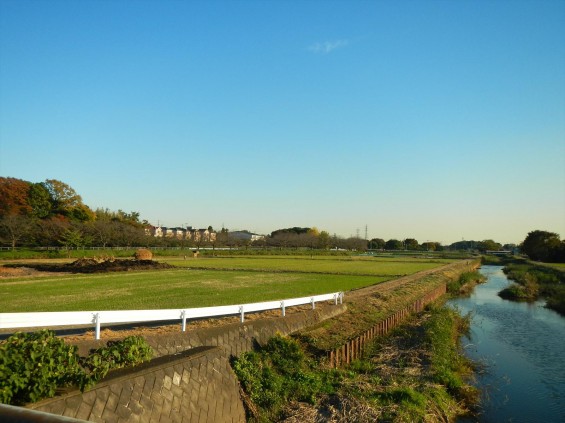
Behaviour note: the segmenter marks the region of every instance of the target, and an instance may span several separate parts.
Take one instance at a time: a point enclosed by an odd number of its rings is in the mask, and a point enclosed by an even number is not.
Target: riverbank
[[[320,366],[294,338],[274,338],[257,351],[245,354],[234,362],[234,369],[245,389],[249,422],[277,421],[286,423],[317,422],[366,422],[383,421],[396,422],[417,421],[438,422],[453,421],[456,417],[470,413],[478,397],[478,391],[467,383],[472,371],[471,361],[460,355],[459,336],[467,330],[469,319],[459,316],[453,309],[442,306],[433,306],[411,318],[403,325],[373,343],[361,359],[339,369],[328,369]]]
[[[365,330],[376,322],[432,290],[452,282],[477,280],[474,270],[479,262],[457,262],[438,270],[424,272],[349,293],[346,312],[317,326],[301,331],[289,339],[281,340],[246,355],[233,364],[246,391],[250,421],[284,421],[288,423],[307,421],[339,421],[372,422],[376,420],[395,421],[452,421],[457,416],[468,413],[477,397],[476,391],[465,380],[471,375],[471,365],[460,352],[458,342],[466,327],[465,320],[452,310],[433,306],[409,318],[387,336],[378,338],[366,347],[360,359],[338,369],[331,369],[324,359],[325,352],[342,344],[357,333]],[[293,357],[290,368],[285,357]]]

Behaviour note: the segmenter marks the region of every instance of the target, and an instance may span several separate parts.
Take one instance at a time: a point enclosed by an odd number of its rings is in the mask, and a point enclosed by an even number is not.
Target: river
[[[477,419],[465,420],[485,423],[516,422],[565,422],[565,318],[553,311],[543,307],[544,302],[537,302],[532,304],[503,300],[496,294],[511,283],[502,271],[502,266],[483,266],[479,271],[488,278],[486,283],[477,286],[470,297],[450,300],[448,304],[456,306],[464,314],[471,312],[472,317],[470,337],[462,340],[467,356],[485,365],[477,377],[476,385],[482,390],[482,412]]]

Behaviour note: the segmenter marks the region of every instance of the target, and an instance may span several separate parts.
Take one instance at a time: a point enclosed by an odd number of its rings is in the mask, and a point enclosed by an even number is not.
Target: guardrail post
[[[244,311],[243,306],[239,306],[240,317],[241,323],[244,323]]]
[[[182,310],[181,314],[182,326],[182,332],[185,332],[186,330],[186,310]]]
[[[282,316],[285,317],[285,302],[283,301],[281,301]]]
[[[312,310],[316,309],[315,308],[315,301],[314,297],[311,297]]]
[[[344,294],[345,293],[341,292],[339,293],[340,303],[341,304],[343,304],[343,298]]]
[[[94,318],[95,328],[95,339],[98,340],[100,339],[100,315],[99,313],[95,313],[93,317]]]
[[[334,305],[337,305],[338,303],[338,295],[340,294],[334,294]]]

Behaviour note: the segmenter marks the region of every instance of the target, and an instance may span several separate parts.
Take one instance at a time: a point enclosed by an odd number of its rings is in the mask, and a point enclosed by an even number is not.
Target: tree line
[[[151,225],[145,220],[141,220],[138,212],[113,211],[101,208],[94,210],[84,204],[81,196],[66,183],[53,179],[48,179],[43,182],[35,183],[9,177],[0,177],[0,241],[4,246],[45,247],[59,246],[64,248],[97,247],[119,247],[158,246],[187,248],[214,247],[302,248],[315,249],[422,251],[462,250],[480,252],[506,250],[514,251],[519,250],[534,260],[552,262],[565,262],[565,241],[561,241],[558,234],[541,230],[532,231],[520,245],[509,244],[503,245],[490,239],[481,241],[460,241],[444,247],[440,242],[419,242],[413,238],[385,240],[381,238],[363,239],[359,237],[341,237],[316,228],[300,227],[277,229],[261,239],[252,241],[233,235],[224,227],[213,240],[190,240],[167,237],[153,237],[145,230]]]
[[[43,182],[35,183],[9,177],[0,177],[0,240],[4,245],[37,247],[48,246],[78,247],[91,245],[100,247],[144,245],[146,221],[140,221],[140,214],[136,212],[112,211],[101,208],[94,210],[84,204],[81,196],[69,185],[59,180],[49,179]]]

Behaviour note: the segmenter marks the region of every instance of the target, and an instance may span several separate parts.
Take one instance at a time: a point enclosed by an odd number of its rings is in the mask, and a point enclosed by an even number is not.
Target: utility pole
[[[365,241],[369,240],[368,239],[368,226],[366,223],[365,228]]]

